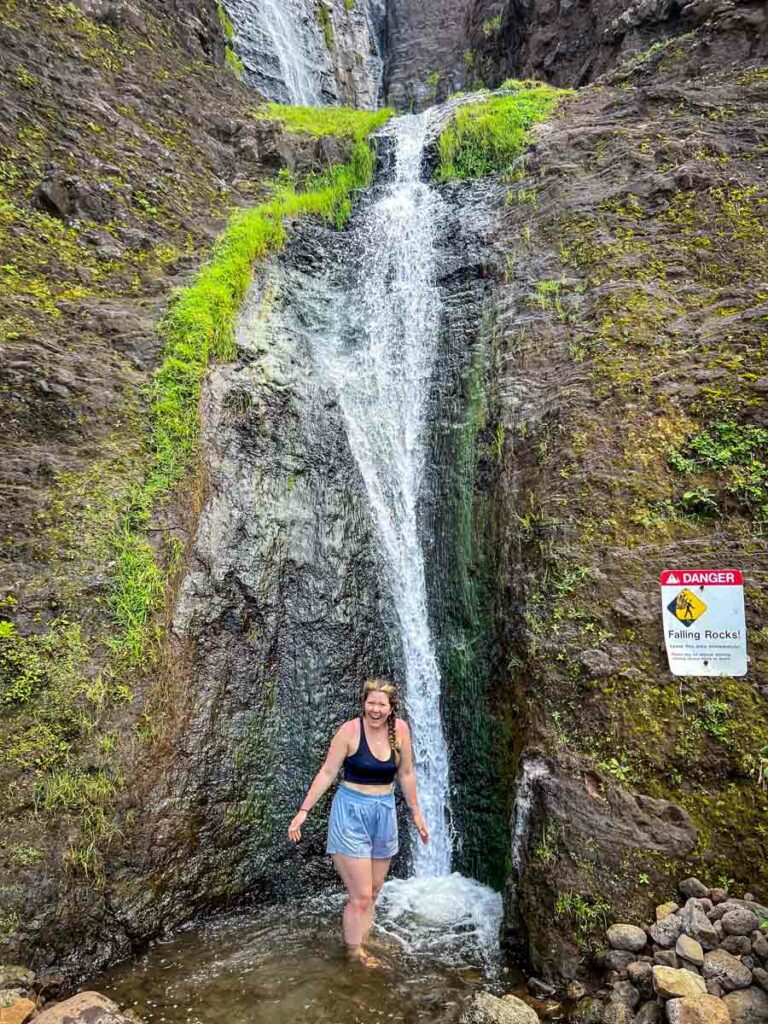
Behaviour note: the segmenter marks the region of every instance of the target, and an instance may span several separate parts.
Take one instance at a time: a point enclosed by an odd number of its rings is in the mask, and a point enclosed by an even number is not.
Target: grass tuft
[[[458,107],[452,122],[441,135],[439,141],[439,163],[434,176],[439,181],[476,178],[496,172],[509,172],[514,162],[530,144],[530,129],[536,124],[546,119],[569,90],[560,90],[541,82],[509,80],[503,84],[500,91],[512,91],[507,95],[489,95],[488,99]]]
[[[394,111],[387,107],[376,111],[365,111],[343,106],[337,107],[314,107],[282,105],[277,103],[270,103],[254,112],[255,119],[279,122],[289,131],[319,137],[330,135],[359,142],[364,140],[374,131],[385,124],[393,115]]]

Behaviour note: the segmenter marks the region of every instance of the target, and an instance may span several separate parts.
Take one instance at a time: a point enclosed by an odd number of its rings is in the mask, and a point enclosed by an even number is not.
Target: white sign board
[[[665,643],[671,672],[676,675],[691,676],[744,676],[747,670],[746,633],[742,572],[733,569],[665,570],[660,575],[662,615]]]

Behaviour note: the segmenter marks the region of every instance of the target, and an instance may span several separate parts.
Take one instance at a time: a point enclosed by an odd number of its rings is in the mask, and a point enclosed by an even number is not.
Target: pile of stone
[[[656,907],[656,922],[646,928],[621,923],[612,925],[607,932],[608,948],[597,954],[598,965],[607,972],[605,990],[579,1003],[573,1016],[587,1024],[718,1024],[768,1024],[768,934],[761,926],[768,918],[768,909],[757,903],[749,892],[743,899],[730,898],[724,889],[706,887],[697,879],[691,877],[680,884],[681,903],[669,902]]]

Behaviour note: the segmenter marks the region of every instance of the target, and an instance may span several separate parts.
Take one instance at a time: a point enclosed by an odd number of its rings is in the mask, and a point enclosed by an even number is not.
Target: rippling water
[[[122,1006],[133,1008],[150,1024],[346,1024],[398,1021],[447,1023],[456,1020],[477,986],[488,983],[489,972],[507,987],[513,979],[503,974],[467,916],[468,906],[456,907],[461,888],[446,898],[447,887],[425,900],[424,894],[406,892],[410,881],[391,881],[385,890],[377,913],[379,920],[370,947],[382,960],[382,969],[374,970],[346,962],[339,932],[343,895],[336,893],[248,913],[216,918],[156,946],[140,959],[114,968],[91,983]]]

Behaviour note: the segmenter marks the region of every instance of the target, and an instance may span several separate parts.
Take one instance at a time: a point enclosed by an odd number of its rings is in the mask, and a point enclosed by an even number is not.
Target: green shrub
[[[477,178],[496,172],[509,172],[516,158],[530,145],[530,130],[533,125],[546,119],[560,100],[569,91],[556,89],[544,83],[532,82],[518,82],[511,80],[502,85],[502,90],[512,90],[510,95],[491,94],[487,99],[459,107],[452,122],[441,135],[439,141],[439,163],[434,176],[441,182],[456,178]]]

